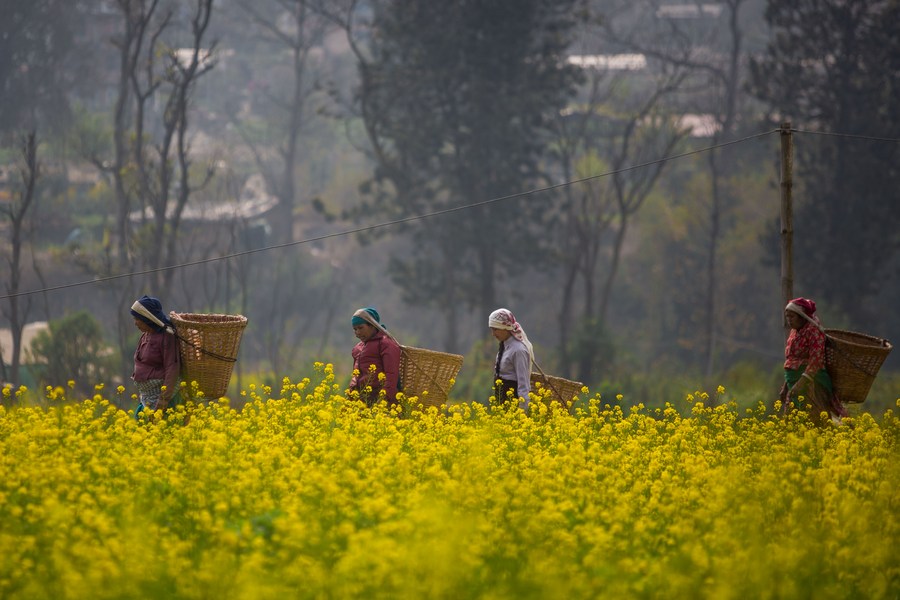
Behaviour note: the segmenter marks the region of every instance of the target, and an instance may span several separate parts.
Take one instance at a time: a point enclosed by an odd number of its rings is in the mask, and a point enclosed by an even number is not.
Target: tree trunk
[[[35,188],[39,170],[37,159],[37,145],[35,132],[31,131],[22,138],[22,155],[24,166],[21,171],[21,175],[23,188],[18,202],[2,209],[11,222],[11,256],[9,260],[10,272],[7,290],[10,295],[9,308],[6,312],[10,325],[12,341],[12,351],[9,377],[14,385],[18,386],[20,382],[20,373],[23,331],[26,324],[28,309],[22,310],[19,296],[22,272],[21,259],[23,240],[23,232],[28,221],[28,215],[35,197]]]
[[[443,305],[446,317],[445,344],[446,352],[459,354],[459,313],[457,295],[456,262],[452,250],[445,248],[443,252],[445,288],[446,292]]]
[[[562,376],[569,377],[572,369],[571,358],[569,353],[570,335],[570,328],[572,321],[572,308],[574,292],[574,287],[577,274],[577,263],[566,265],[564,280],[561,297],[560,310],[558,318],[559,328],[559,366]]]
[[[718,167],[715,149],[709,153],[709,162],[711,178],[711,195],[710,234],[707,261],[705,311],[705,371],[706,377],[711,377],[714,367],[716,311],[716,267],[721,216],[720,209],[721,204]]]

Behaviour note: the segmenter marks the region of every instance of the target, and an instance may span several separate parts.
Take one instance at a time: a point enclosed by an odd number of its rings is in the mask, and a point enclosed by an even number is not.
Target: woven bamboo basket
[[[565,407],[576,396],[580,393],[583,383],[569,380],[559,377],[548,375],[544,375],[538,372],[532,372],[530,378],[533,393],[541,393],[543,389],[549,390],[549,396],[546,396],[548,402],[555,400]]]
[[[247,324],[247,318],[239,315],[177,313],[173,311],[169,315],[174,325],[179,342],[182,379],[186,382],[189,396],[192,382],[197,382],[199,391],[207,398],[219,398],[225,394],[230,380],[234,364],[236,360],[243,331]]]
[[[447,402],[449,392],[458,373],[463,363],[463,356],[431,350],[401,345],[400,376],[403,394],[408,397],[417,396],[419,402],[423,407],[440,406]],[[427,395],[422,394],[427,391]]]
[[[873,382],[881,366],[892,349],[891,343],[885,339],[854,332],[832,329],[825,329],[826,337],[825,363],[836,393],[841,401],[847,403],[861,403],[865,400]]]

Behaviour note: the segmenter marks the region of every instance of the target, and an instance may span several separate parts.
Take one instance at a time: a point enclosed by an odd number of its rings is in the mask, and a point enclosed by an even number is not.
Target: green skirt
[[[801,378],[806,369],[806,365],[802,365],[796,369],[792,369],[784,368],[785,379],[788,389],[791,389]],[[829,394],[833,393],[833,388],[831,379],[828,373],[825,369],[820,369],[813,378],[814,382],[829,392]],[[791,400],[797,408],[801,406],[797,397],[792,397]]]

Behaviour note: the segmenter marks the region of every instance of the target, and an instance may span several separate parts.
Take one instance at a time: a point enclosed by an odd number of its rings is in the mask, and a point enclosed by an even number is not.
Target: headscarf
[[[818,318],[816,315],[816,305],[814,301],[806,298],[799,297],[792,300],[786,305],[785,310],[789,310],[799,315],[809,322],[821,329],[821,326]]]
[[[358,309],[353,315],[351,319],[351,325],[354,326],[368,324],[375,326],[378,328],[385,328],[385,326],[381,323],[379,314],[375,308],[371,307],[365,307],[367,308]],[[368,316],[362,314],[366,312]]]
[[[156,298],[145,295],[133,303],[131,310],[132,316],[139,319],[158,332],[167,331],[174,332],[173,324],[163,311],[161,302]]]
[[[488,326],[491,328],[507,330],[511,332],[513,337],[521,342],[525,345],[530,357],[531,361],[534,362],[534,354],[533,347],[520,323],[516,321],[515,317],[511,311],[505,308],[500,308],[491,313],[488,320]]]

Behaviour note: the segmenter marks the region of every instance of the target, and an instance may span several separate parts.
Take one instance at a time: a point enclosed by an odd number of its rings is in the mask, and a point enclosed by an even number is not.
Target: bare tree
[[[77,262],[91,273],[118,274],[144,270],[153,271],[147,286],[162,291],[172,285],[173,270],[165,268],[177,263],[180,257],[178,240],[183,212],[193,194],[206,185],[214,173],[209,166],[200,173],[193,173],[189,123],[193,95],[199,79],[214,67],[216,44],[206,42],[214,0],[192,0],[192,9],[162,0],[115,0],[121,16],[121,29],[110,41],[118,51],[118,73],[117,92],[113,112],[111,156],[103,156],[103,151],[92,147],[86,153],[91,161],[109,180],[114,193],[115,231],[112,241],[113,250],[104,247],[105,254],[79,256]],[[113,296],[114,305],[120,306],[134,296],[135,282],[130,278],[106,288]],[[132,327],[126,311],[120,311],[117,330],[121,355],[126,356],[125,340]],[[191,41],[182,46],[171,41],[186,38]],[[186,12],[190,18],[183,20],[177,18]]]
[[[688,78],[689,99],[684,103],[712,119],[711,143],[715,146],[735,133],[740,112],[739,94],[744,78],[744,30],[746,26],[740,11],[754,0],[728,0],[715,4],[688,4],[673,6],[657,0],[645,0],[631,8],[642,15],[652,15],[658,35],[623,35],[622,30],[610,24],[607,30],[611,38],[629,50],[641,53],[651,60],[683,71]],[[720,294],[717,273],[725,205],[723,181],[729,171],[721,160],[721,153],[714,148],[707,155],[709,179],[709,193],[705,200],[707,237],[705,254],[704,327],[704,362],[707,376],[712,374],[716,354],[717,300]],[[639,20],[646,27],[654,26]]]
[[[264,111],[272,129],[276,148],[274,158],[249,134],[245,123],[232,113],[230,118],[247,147],[251,150],[258,168],[269,188],[278,200],[272,221],[274,238],[279,244],[293,240],[294,213],[297,203],[296,169],[303,155],[301,142],[304,130],[314,115],[315,97],[323,88],[323,75],[320,69],[324,37],[333,24],[318,11],[312,10],[304,0],[271,0],[264,2],[241,0],[238,5],[244,18],[248,17],[254,27],[250,30],[261,37],[273,51],[266,56],[280,57],[287,51],[288,64],[283,67],[276,62],[268,67],[275,76],[262,89],[257,101],[264,103],[259,109]],[[288,76],[281,81],[275,81],[283,75]]]
[[[116,206],[116,251],[110,268],[130,269],[132,265],[129,248],[130,236],[130,214],[136,204],[145,196],[143,186],[145,179],[135,177],[136,166],[144,163],[144,131],[146,107],[161,82],[153,75],[159,38],[171,22],[171,10],[155,21],[160,0],[116,0],[124,20],[121,34],[111,40],[119,52],[119,75],[116,100],[113,113],[113,158],[109,162],[95,155],[89,158],[112,180]],[[143,87],[141,75],[146,72],[148,85]]]
[[[601,242],[614,217],[609,204],[611,197],[600,189],[604,182],[589,181],[579,185],[567,185],[562,188],[563,199],[558,216],[558,227],[554,228],[557,238],[555,258],[562,270],[562,284],[560,308],[558,315],[559,342],[558,353],[560,371],[567,376],[571,376],[571,336],[576,289],[579,278],[587,282],[596,271]],[[557,120],[555,133],[557,137],[555,159],[558,163],[562,180],[571,181],[592,175],[602,170],[603,164],[596,152],[590,150],[593,133],[592,125],[596,116],[592,110],[568,111]],[[602,104],[600,93],[607,86],[600,86],[605,80],[604,74],[594,73],[590,81],[585,105],[590,107]],[[593,307],[594,285],[584,285],[584,307]]]
[[[3,313],[10,323],[12,341],[10,373],[3,373],[3,378],[9,380],[15,385],[19,384],[23,332],[31,306],[30,296],[20,297],[22,274],[22,254],[30,218],[35,200],[35,190],[40,170],[37,155],[36,133],[32,131],[22,137],[21,144],[22,166],[20,170],[21,186],[18,195],[18,200],[6,205],[0,205],[0,213],[9,219],[11,228],[10,253],[7,260],[9,267],[9,278],[6,284],[8,302],[3,308]]]
[[[215,44],[204,45],[212,13],[213,0],[196,0],[189,26],[191,45],[185,48],[172,47],[165,39],[174,24],[174,8],[161,8],[160,0],[117,0],[123,19],[122,32],[111,41],[120,53],[118,90],[113,116],[113,158],[109,162],[95,155],[91,160],[112,179],[116,205],[116,250],[109,269],[133,270],[139,264],[133,257],[139,254],[143,268],[157,269],[175,261],[177,253],[176,241],[183,211],[192,193],[206,185],[212,176],[212,168],[207,168],[199,183],[193,183],[191,176],[192,163],[188,131],[191,96],[199,78],[213,68]],[[140,208],[148,233],[136,235],[132,225],[132,213]],[[161,288],[171,283],[171,272],[161,271],[154,278],[154,285]],[[162,104],[158,123],[153,120],[153,107]]]
[[[594,74],[582,109],[573,111],[559,120],[557,154],[563,176],[569,181],[579,175],[586,177],[601,171],[611,172],[609,178],[584,182],[577,187],[569,185],[564,193],[560,233],[567,239],[558,258],[563,263],[563,301],[560,314],[562,372],[570,373],[574,364],[570,346],[577,345],[577,378],[588,382],[595,376],[613,288],[617,277],[630,220],[640,209],[653,190],[665,166],[665,161],[651,161],[669,155],[688,132],[678,127],[665,102],[682,87],[685,73],[675,68],[646,78],[641,86],[635,85],[635,74],[612,77]],[[572,340],[569,332],[575,305],[573,292],[579,279],[582,292],[579,322],[579,340]],[[631,167],[648,163],[637,172]]]
[[[151,185],[146,186],[153,211],[153,221],[148,268],[155,269],[177,263],[177,241],[182,215],[192,193],[206,186],[215,173],[210,163],[199,183],[192,183],[190,170],[192,163],[188,134],[189,112],[191,95],[199,78],[213,68],[215,43],[205,47],[205,35],[211,19],[213,0],[196,0],[195,10],[190,23],[191,44],[183,55],[177,48],[168,51],[163,79],[169,89],[162,116],[162,138],[155,146],[157,163]],[[158,271],[157,287],[163,290],[172,284],[173,270]],[[173,183],[175,188],[174,198],[171,198]]]

